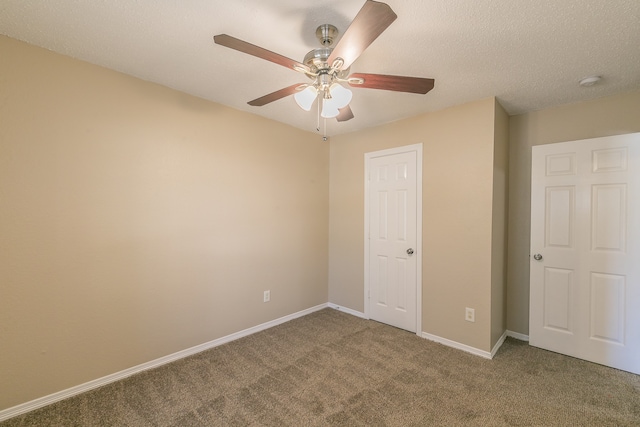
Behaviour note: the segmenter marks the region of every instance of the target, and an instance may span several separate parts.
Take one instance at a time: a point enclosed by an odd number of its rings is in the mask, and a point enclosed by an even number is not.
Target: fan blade
[[[298,83],[271,93],[261,97],[248,102],[249,105],[254,106],[262,106],[280,99],[293,94],[296,92],[298,87],[303,86],[303,84]]]
[[[336,121],[341,122],[347,121],[355,117],[354,116],[353,113],[349,105],[348,105],[343,108],[339,109],[339,114],[340,115],[336,116]]]
[[[294,70],[294,71],[305,72],[309,71],[308,67],[296,61],[268,50],[260,47],[225,34],[222,34],[214,36],[214,42],[217,44],[272,62]]]
[[[385,75],[378,74],[354,73],[348,77],[349,84],[353,87],[357,87],[415,93],[420,94],[425,94],[434,88],[434,80],[427,78]],[[363,83],[359,84],[351,81],[352,80],[362,79]]]
[[[361,9],[343,35],[329,57],[327,63],[332,65],[337,58],[341,58],[345,61],[341,69],[347,69],[362,53],[397,17],[397,16],[387,4],[370,0],[368,0]]]

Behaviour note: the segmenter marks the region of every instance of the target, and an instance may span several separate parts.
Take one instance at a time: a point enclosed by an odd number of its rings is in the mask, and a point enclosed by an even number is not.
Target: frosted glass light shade
[[[331,103],[332,99],[323,99],[323,106],[322,110],[321,115],[324,118],[332,118],[338,116],[339,112],[338,108],[335,105],[335,103]]]
[[[330,88],[331,98],[323,100],[323,106],[321,116],[325,118],[332,118],[338,116],[340,108],[346,107],[352,99],[352,92],[339,84],[335,83]]]
[[[344,88],[341,84],[334,83],[330,88],[331,99],[335,104],[336,108],[342,108],[348,105],[352,98],[352,92],[348,89]]]
[[[295,93],[294,98],[296,102],[302,109],[306,111],[310,111],[311,107],[317,96],[317,91],[313,86],[309,86],[301,91]]]

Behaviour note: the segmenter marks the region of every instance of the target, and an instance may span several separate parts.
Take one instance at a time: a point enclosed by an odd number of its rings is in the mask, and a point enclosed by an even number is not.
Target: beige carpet
[[[331,425],[366,426],[445,426],[464,425],[489,426],[511,425],[640,426],[640,376],[631,374],[534,348],[509,338],[492,361],[428,341],[408,332],[329,309],[325,309],[259,333],[6,421],[2,426],[234,426],[260,425],[281,426],[318,426]]]

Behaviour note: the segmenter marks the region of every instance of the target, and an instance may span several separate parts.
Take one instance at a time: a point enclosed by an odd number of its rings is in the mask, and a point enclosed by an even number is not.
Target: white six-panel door
[[[418,161],[421,161],[421,146],[402,147],[402,148],[366,154],[366,225],[365,253],[367,253],[365,279],[366,301],[365,308],[369,318],[414,332],[418,332],[418,261],[420,254],[418,231],[418,216],[420,210],[418,204]]]
[[[640,373],[640,133],[532,147],[532,164],[530,294],[530,344],[536,346],[631,372]]]

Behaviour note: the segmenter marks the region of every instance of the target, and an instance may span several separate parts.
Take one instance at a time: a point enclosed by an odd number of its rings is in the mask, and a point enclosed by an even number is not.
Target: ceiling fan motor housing
[[[312,73],[321,73],[324,71],[328,72],[332,66],[327,61],[333,50],[333,48],[317,48],[307,53],[304,58],[303,64],[309,67]],[[349,72],[349,68],[345,69],[341,69],[336,73],[338,78],[345,78]]]

